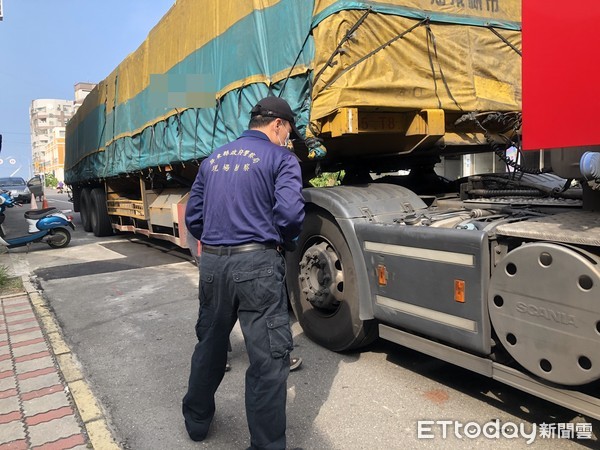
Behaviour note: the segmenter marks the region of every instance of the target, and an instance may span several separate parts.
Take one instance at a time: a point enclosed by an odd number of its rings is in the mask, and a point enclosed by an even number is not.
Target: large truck
[[[523,152],[522,66],[521,0],[396,0],[374,1],[318,0],[178,0],[138,48],[91,92],[67,126],[65,173],[85,230],[102,237],[116,231],[137,233],[193,248],[184,223],[185,204],[199,165],[215,149],[245,130],[253,104],[267,95],[280,95],[292,105],[302,137],[293,144],[303,170],[306,218],[296,251],[286,253],[289,300],[306,336],[330,350],[341,351],[363,347],[378,337],[415,349],[515,387],[595,419],[600,419],[600,145],[600,140],[552,145],[534,153]],[[219,170],[236,170],[226,165],[214,161]],[[560,92],[548,92],[546,97],[560,98]],[[573,122],[582,120],[570,111]]]

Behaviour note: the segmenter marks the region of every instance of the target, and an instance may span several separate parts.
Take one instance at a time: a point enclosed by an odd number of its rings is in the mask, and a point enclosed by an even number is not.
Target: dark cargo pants
[[[284,279],[285,275],[284,259],[276,250],[270,249],[229,255],[202,254],[200,262],[199,315],[196,327],[197,343],[192,357],[188,391],[183,400],[183,412],[186,428],[191,438],[199,441],[206,437],[215,412],[215,393],[223,378],[226,361],[229,335],[238,317],[243,333],[250,365],[246,372],[245,392],[246,412],[252,448],[261,449],[285,449],[287,379],[289,372],[289,352],[293,349]]]

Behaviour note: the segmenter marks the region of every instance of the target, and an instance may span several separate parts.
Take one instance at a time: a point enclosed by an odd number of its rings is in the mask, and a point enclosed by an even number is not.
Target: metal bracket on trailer
[[[344,108],[339,109],[323,120],[322,133],[330,133],[333,138],[350,135],[365,134],[396,134],[404,137],[402,145],[398,144],[397,153],[409,153],[418,148],[432,144],[444,136],[446,132],[444,111],[440,109],[424,109],[419,111],[401,112],[377,111],[368,111],[357,108]]]

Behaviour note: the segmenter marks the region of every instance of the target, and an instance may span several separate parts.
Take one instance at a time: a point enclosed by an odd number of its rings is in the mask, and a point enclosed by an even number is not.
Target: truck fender
[[[363,250],[360,245],[355,229],[355,224],[382,221],[390,221],[392,216],[399,214],[404,214],[412,210],[426,208],[425,203],[413,192],[401,186],[380,183],[357,186],[338,186],[323,188],[306,188],[303,192],[305,200],[307,206],[314,205],[327,211],[332,215],[342,232],[351,252],[357,276],[360,280],[368,280],[368,275]],[[369,282],[360,282],[358,286],[359,316],[361,320],[370,320],[374,318],[372,296]]]

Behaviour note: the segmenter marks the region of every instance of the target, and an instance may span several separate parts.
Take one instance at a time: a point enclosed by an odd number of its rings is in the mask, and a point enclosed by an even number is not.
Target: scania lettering
[[[534,305],[529,305],[522,303],[517,303],[517,311],[521,313],[525,313],[533,316],[537,316],[542,317],[549,320],[567,325],[571,325],[577,328],[575,320],[575,316],[568,314],[564,312],[556,311],[543,307],[538,307]]]

